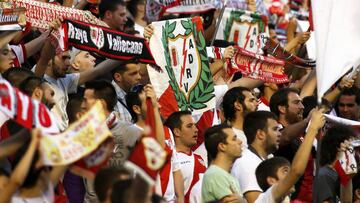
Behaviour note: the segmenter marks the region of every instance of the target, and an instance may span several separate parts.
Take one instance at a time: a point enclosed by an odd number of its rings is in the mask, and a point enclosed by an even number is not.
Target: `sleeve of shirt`
[[[229,89],[227,85],[215,85],[214,88],[214,92],[216,99],[216,108],[219,109],[220,109],[223,98],[223,97],[228,90]]]
[[[226,178],[224,178],[221,174],[220,176],[215,173],[210,180],[207,181],[207,185],[206,183],[203,187],[207,187],[208,188],[207,191],[211,191],[212,194],[216,200],[220,200],[226,196],[227,196],[233,193],[232,192],[230,188],[231,187],[228,182]]]
[[[262,191],[257,182],[256,175],[255,177],[255,173],[256,167],[255,170],[252,164],[251,166],[251,162],[245,163],[245,160],[238,159],[234,164],[231,172],[234,177],[236,178],[239,183],[241,191],[242,191],[244,195],[246,192],[254,191],[258,191],[262,192]]]
[[[65,85],[68,90],[69,95],[70,94],[72,93],[76,93],[77,91],[78,84],[80,76],[80,74],[78,73],[72,73],[74,74],[69,74],[66,76]]]
[[[267,189],[265,193],[261,193],[255,201],[254,203],[274,203],[275,201],[272,193],[273,187],[274,186],[270,187],[268,190]]]
[[[328,177],[324,175],[319,175],[317,178],[317,180],[314,185],[314,187],[317,187],[317,192],[316,197],[317,195],[317,201],[322,202],[328,200],[334,196],[336,194],[332,194],[332,192],[327,180]]]
[[[26,51],[25,47],[21,44],[22,45],[10,45],[10,47],[15,55],[17,59],[20,64],[20,65],[25,62],[26,58]]]
[[[177,156],[177,154],[175,150],[173,150],[172,157],[171,156],[172,169],[173,169],[172,171],[174,172],[180,170],[180,164],[179,160]]]

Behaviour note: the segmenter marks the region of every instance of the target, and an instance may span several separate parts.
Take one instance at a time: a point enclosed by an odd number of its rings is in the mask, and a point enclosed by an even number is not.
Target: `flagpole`
[[[227,0],[225,0],[224,3],[223,7],[222,8],[219,16],[218,19],[216,26],[216,27],[213,37],[211,41],[210,46],[213,46],[218,30],[223,16],[226,6],[227,2]]]

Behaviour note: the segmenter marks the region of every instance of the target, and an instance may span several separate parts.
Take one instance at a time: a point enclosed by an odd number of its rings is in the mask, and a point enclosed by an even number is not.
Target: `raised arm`
[[[276,202],[278,202],[287,195],[289,191],[298,180],[303,174],[305,170],[311,151],[313,143],[315,137],[318,133],[318,130],[322,128],[325,123],[325,118],[323,114],[324,110],[322,109],[317,109],[312,114],[310,124],[304,140],[296,153],[292,163],[290,171],[284,179],[279,181],[278,183],[273,186],[274,187],[272,191],[273,196]]]
[[[282,135],[280,141],[280,145],[285,145],[289,143],[294,139],[300,136],[304,132],[309,121],[309,117],[305,119],[303,119],[303,120],[293,124],[291,124],[287,126],[281,130]]]
[[[2,159],[14,154],[14,153],[18,151],[19,148],[26,142],[30,139],[30,136],[26,133],[26,129],[23,129],[14,135],[6,139],[0,143],[0,159]]]
[[[156,138],[159,144],[164,148],[165,146],[165,136],[163,122],[162,122],[159,110],[159,107],[156,95],[152,85],[147,84],[144,88],[146,97],[149,98],[150,98],[152,105],[154,109],[154,113],[155,125]]]
[[[32,56],[36,53],[40,51],[46,41],[47,36],[48,38],[49,32],[49,31],[42,33],[40,36],[32,40],[24,45],[27,57],[31,57]]]
[[[0,37],[0,48],[1,48],[8,44],[20,31],[3,31],[5,32],[1,32]]]
[[[94,79],[102,74],[103,74],[110,71],[117,66],[120,66],[126,62],[117,60],[108,59],[99,64],[94,68],[80,73],[79,84],[80,85],[84,84],[86,82]]]
[[[30,167],[35,153],[38,148],[39,141],[41,136],[40,131],[39,129],[36,129],[32,131],[32,136],[30,144],[26,152],[16,167],[11,176],[10,179],[9,183],[7,185],[0,193],[1,198],[0,199],[0,203],[6,203],[10,202],[11,198],[16,191],[23,183],[23,182],[28,174],[29,169]]]
[[[343,76],[340,82],[337,86],[337,87],[333,89],[333,90],[326,94],[325,94],[323,98],[327,100],[328,102],[332,103],[332,104],[336,102],[338,98],[341,93],[341,91],[345,88],[351,88],[353,86],[354,82],[354,80],[350,78],[346,77],[348,76]]]

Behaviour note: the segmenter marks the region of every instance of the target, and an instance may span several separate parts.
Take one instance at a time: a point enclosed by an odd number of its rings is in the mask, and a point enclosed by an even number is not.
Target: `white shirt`
[[[134,29],[139,32],[139,33],[142,37],[144,34],[144,27],[136,23],[134,25]]]
[[[243,131],[239,129],[232,127],[233,130],[238,139],[240,139],[242,142],[242,152],[243,152],[248,148],[247,139],[247,138]]]
[[[55,91],[54,99],[56,102],[54,106],[51,110],[55,115],[58,118],[58,122],[60,130],[63,131],[68,127],[68,117],[66,111],[66,107],[69,100],[68,95],[68,94],[75,93],[77,92],[78,82],[79,82],[80,74],[78,73],[74,73],[72,74],[68,74],[63,78],[61,78],[55,79],[45,74],[44,79],[49,82],[49,84],[53,87],[54,93]]]
[[[256,169],[258,166],[263,160],[255,154],[248,149],[246,149],[243,153],[242,157],[238,158],[234,163],[231,172],[232,175],[238,180],[240,187],[241,190],[244,194],[249,191],[258,191],[262,192],[262,191],[259,185],[258,185],[255,173]]]
[[[194,155],[193,151],[190,155],[182,152],[177,152],[177,155],[184,182],[184,194],[185,194],[191,189],[191,185],[193,181],[197,182],[196,179],[199,179],[199,174],[201,174],[205,173],[206,168],[205,164],[200,155]],[[196,164],[199,164],[198,167],[196,167]]]
[[[171,203],[176,202],[176,198],[175,191],[173,175],[174,172],[180,170],[180,164],[177,155],[175,147],[175,144],[170,130],[168,129],[169,136],[168,137],[165,131],[165,142],[166,148],[168,148],[172,150],[172,155],[170,164],[170,168],[166,165],[170,163],[164,163],[166,164],[160,172],[157,178],[155,185],[155,192],[159,195],[163,197],[167,203]]]
[[[271,187],[267,189],[265,193],[261,193],[255,201],[254,203],[276,203],[276,202],[273,196],[272,191],[274,187],[275,186],[271,186]],[[282,202],[281,200],[282,203],[289,203],[290,201],[290,199],[287,195]]]

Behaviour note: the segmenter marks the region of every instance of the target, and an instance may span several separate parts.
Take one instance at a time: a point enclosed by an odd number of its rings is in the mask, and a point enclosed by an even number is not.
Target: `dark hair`
[[[36,183],[42,171],[45,167],[38,169],[35,168],[36,163],[39,159],[40,158],[39,151],[35,151],[35,153],[31,162],[28,173],[22,185],[20,186],[23,188],[29,188],[33,187]],[[26,143],[16,152],[15,157],[13,163],[13,168],[15,168],[21,160],[26,153],[27,150],[29,146],[30,141],[29,141]]]
[[[132,179],[128,179],[126,180],[119,180],[114,183],[113,182],[112,191],[113,191],[111,195],[111,202],[121,203],[125,203],[129,202],[129,198],[130,200],[132,196],[132,189],[134,180]]]
[[[129,1],[127,5],[127,9],[134,18],[136,17],[137,10],[137,6],[140,4],[145,4],[145,1],[143,0],[133,0]]]
[[[274,157],[261,162],[257,167],[255,172],[257,181],[261,189],[265,192],[270,186],[267,180],[268,177],[272,177],[278,179],[277,174],[278,169],[281,167],[286,166],[290,166],[290,162],[286,159],[282,157]]]
[[[107,110],[111,112],[112,111],[113,111],[115,106],[117,102],[117,95],[115,89],[112,85],[112,84],[104,80],[93,80],[95,81],[90,81],[85,83],[85,89],[90,89],[94,90],[94,97],[97,99],[104,99],[107,105]]]
[[[350,96],[354,96],[355,94],[355,101],[359,106],[360,102],[360,89],[355,86],[350,87],[352,88],[346,88],[342,91],[340,96],[345,95]]]
[[[136,59],[132,59],[134,60],[130,60],[120,66],[118,66],[112,69],[111,73],[114,80],[114,74],[117,73],[121,74],[121,75],[128,70],[128,66],[126,65],[131,64],[138,64],[138,60]]]
[[[76,115],[77,113],[81,112],[81,106],[83,99],[83,98],[79,96],[74,96],[76,97],[71,98],[67,104],[66,108],[66,112],[68,116],[70,124],[76,121],[77,120]]]
[[[138,105],[136,106],[141,106],[141,101],[139,95],[142,92],[140,91],[131,91],[127,93],[126,98],[126,102],[128,109],[128,110],[131,115],[133,121],[135,124],[138,120],[137,115],[134,111],[133,108],[133,106]]]
[[[208,161],[210,164],[211,160],[215,159],[218,153],[218,145],[221,143],[227,143],[226,138],[227,140],[227,135],[223,130],[227,128],[231,128],[229,125],[225,124],[219,124],[221,125],[216,125],[212,127],[207,129],[204,134],[205,140],[205,147],[208,153]]]
[[[269,104],[271,112],[272,112],[277,116],[279,117],[280,113],[279,109],[278,108],[279,106],[283,106],[288,107],[288,95],[292,92],[298,94],[299,92],[297,89],[293,88],[284,88],[280,89],[273,94],[270,100],[270,104]]]
[[[94,189],[97,196],[100,201],[104,201],[106,198],[107,192],[108,192],[110,188],[112,188],[114,183],[119,180],[121,175],[130,175],[129,171],[123,168],[120,168],[110,167],[108,168],[104,168],[99,171],[96,175],[94,182]]]
[[[182,124],[181,117],[188,115],[191,115],[191,112],[189,111],[178,111],[173,113],[172,113],[167,119],[164,124],[166,126],[172,130],[172,131],[176,128],[181,129]]]
[[[268,123],[268,119],[272,119],[277,120],[277,117],[272,112],[266,111],[254,111],[256,112],[251,112],[245,116],[244,123],[243,122],[244,130],[243,128],[245,135],[246,135],[248,144],[250,144],[254,141],[256,136],[257,130],[264,130],[265,132],[267,131]]]
[[[1,167],[0,168],[0,176],[3,176],[10,177],[10,173],[5,169]]]
[[[302,102],[304,107],[303,114],[303,118],[306,118],[314,107],[315,109],[317,105],[317,97],[313,95],[311,96],[304,97]]]
[[[336,160],[338,149],[339,148],[341,143],[348,139],[357,135],[355,131],[352,127],[343,125],[335,125],[328,129],[325,134],[321,142],[320,153],[320,166],[322,166],[330,164]]]
[[[226,92],[223,98],[222,105],[223,110],[225,119],[229,121],[231,121],[235,119],[235,116],[234,103],[237,101],[241,103],[244,108],[245,104],[244,102],[246,97],[244,93],[246,91],[252,92],[250,90],[250,89],[243,87],[234,87]]]
[[[356,199],[356,190],[360,189],[360,173],[358,173],[352,178],[353,192],[353,201],[357,200]]]
[[[105,15],[106,11],[110,11],[113,12],[117,10],[117,6],[126,6],[125,2],[122,0],[101,0],[101,1],[99,5],[99,15],[100,19],[103,19]]]
[[[26,68],[22,67],[12,67],[8,69],[2,74],[3,78],[4,78],[8,81],[15,87],[19,87],[22,82],[28,77],[30,76],[34,76],[34,73],[30,70]]]
[[[22,81],[19,87],[20,90],[24,93],[31,97],[31,96],[36,88],[40,88],[41,84],[45,81],[44,80],[38,77],[34,76],[30,76],[23,81]]]

